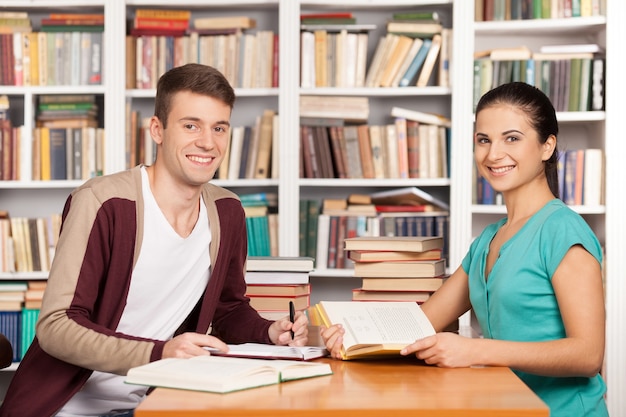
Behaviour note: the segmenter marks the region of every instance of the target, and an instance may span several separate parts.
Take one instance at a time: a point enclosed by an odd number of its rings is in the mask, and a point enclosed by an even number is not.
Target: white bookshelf
[[[626,3],[618,0],[607,0],[609,13],[606,17],[552,21],[504,22],[473,22],[474,2],[466,0],[332,0],[185,0],[174,7],[191,9],[194,14],[255,14],[280,35],[279,87],[272,89],[237,89],[237,101],[233,117],[242,120],[253,110],[259,115],[265,106],[274,107],[280,115],[280,178],[273,180],[216,181],[220,185],[242,192],[249,190],[276,190],[279,196],[279,254],[293,256],[298,254],[298,214],[300,198],[321,198],[329,194],[346,196],[355,190],[378,190],[397,187],[417,186],[428,191],[434,189],[450,202],[450,267],[459,265],[477,229],[504,215],[503,207],[480,207],[472,204],[473,52],[488,43],[495,47],[515,41],[527,41],[532,47],[552,38],[569,43],[581,36],[604,39],[607,53],[606,70],[606,110],[602,112],[568,113],[558,114],[565,131],[590,131],[598,133],[606,155],[606,204],[601,207],[580,207],[574,208],[591,222],[606,247],[607,315],[606,379],[608,388],[607,400],[612,417],[626,416],[626,354],[626,284],[623,277],[626,266],[626,218],[621,210],[626,206],[624,176],[620,169],[623,152],[621,118],[621,102],[626,94],[626,81],[621,73],[626,64],[621,44],[626,37]],[[427,180],[318,180],[298,178],[299,139],[299,98],[300,94],[368,96],[376,117],[386,117],[391,104],[397,101],[410,107],[447,114],[452,120],[451,175],[449,179]],[[418,7],[442,10],[454,29],[451,80],[452,88],[437,87],[396,89],[381,88],[343,89],[334,88],[304,89],[299,88],[299,16],[302,11],[327,10],[349,10],[356,14],[359,21],[372,20],[382,24],[393,10],[407,10]],[[58,93],[95,93],[105,95],[104,116],[106,132],[106,173],[117,172],[125,167],[125,120],[124,103],[128,100],[143,108],[150,108],[154,90],[126,90],[124,60],[126,20],[132,10],[141,7],[173,8],[172,0],[6,0],[0,5],[0,9],[25,10],[41,15],[57,10],[72,12],[89,10],[104,11],[106,27],[102,86],[76,87],[0,87],[0,93],[21,97],[26,127],[34,124],[34,97],[39,94]],[[66,196],[81,181],[47,182],[0,182],[0,206],[17,215],[38,216],[60,211]],[[313,273],[314,299],[346,297],[358,282],[349,271],[318,270]],[[39,274],[2,276],[1,279],[43,279]],[[375,43],[370,39],[370,58]]]

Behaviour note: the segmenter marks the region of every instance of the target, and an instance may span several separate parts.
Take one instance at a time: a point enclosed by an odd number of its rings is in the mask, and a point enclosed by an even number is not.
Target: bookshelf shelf
[[[477,36],[492,35],[498,35],[515,36],[520,35],[534,37],[541,37],[553,35],[561,36],[571,34],[590,33],[596,33],[604,30],[606,23],[606,17],[602,16],[595,16],[591,17],[566,18],[558,19],[540,19],[505,21],[490,21],[474,22],[474,31]]]
[[[35,280],[46,280],[48,276],[48,272],[35,271],[37,272],[26,272],[4,273],[0,273],[0,281],[12,281]]]
[[[299,179],[300,187],[343,187],[347,188],[358,187],[407,187],[411,186],[424,187],[445,187],[450,185],[450,180],[447,178],[436,178],[432,179]]]
[[[207,7],[216,8],[223,8],[231,10],[243,9],[252,6],[256,8],[262,7],[277,8],[281,0],[212,0],[210,3],[205,0],[186,0],[180,3],[180,8],[193,9],[206,9]],[[128,7],[158,7],[171,8],[172,4],[171,0],[126,0],[125,2]]]
[[[56,0],[7,0],[2,2],[2,8],[12,8],[24,10],[33,8],[42,9],[46,8],[55,10],[70,9],[74,10],[79,6],[82,10],[89,9],[95,9],[102,8],[107,2],[107,0],[65,0],[61,3]]]
[[[236,88],[235,91],[237,97],[272,97],[270,96],[278,97],[279,93],[278,88]],[[156,89],[130,89],[125,91],[125,96],[128,98],[139,98],[154,99],[156,93]]]
[[[454,0],[416,0],[392,0],[388,1],[384,0],[343,0],[339,2],[330,2],[327,0],[305,0],[300,2],[302,7],[315,7],[321,9],[348,9],[353,10],[357,8],[383,8],[388,9],[396,7],[409,6],[414,7],[424,6],[451,5]]]
[[[557,112],[557,118],[560,123],[573,123],[600,122],[605,121],[606,117],[606,113],[603,111],[588,111],[584,112]]]
[[[15,190],[28,189],[32,190],[41,189],[55,189],[66,190],[68,191],[81,185],[85,181],[81,180],[53,180],[49,181],[0,181],[0,189],[11,189]]]
[[[445,87],[428,86],[430,87],[414,87],[392,88],[341,88],[335,87],[321,88],[300,88],[300,94],[305,95],[333,96],[337,95],[348,96],[365,96],[372,97],[376,96],[385,97],[412,96],[449,96],[452,92],[451,88]]]
[[[471,212],[474,214],[495,214],[502,215],[506,214],[506,207],[503,205],[489,205],[473,204],[471,207]],[[570,206],[573,210],[582,215],[601,215],[606,214],[606,206],[589,206],[577,205],[575,206]]]
[[[106,94],[106,87],[99,85],[94,85],[92,86],[0,86],[0,88],[4,94],[11,95],[33,95],[56,94],[85,94],[87,90],[92,94]]]

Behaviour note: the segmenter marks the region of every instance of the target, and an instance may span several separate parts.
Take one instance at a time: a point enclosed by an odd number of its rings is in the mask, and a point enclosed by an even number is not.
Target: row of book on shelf
[[[0,282],[0,331],[10,342],[13,349],[13,362],[19,362],[34,339],[35,333],[35,325],[38,318],[44,291],[46,287],[46,280],[31,280],[29,281],[4,281]]]
[[[321,206],[317,200],[301,200],[300,205],[300,255],[315,257],[317,269],[352,269],[354,265],[342,249],[342,243],[346,238],[377,236],[396,237],[394,236],[423,237],[441,236],[444,242],[442,258],[448,258],[448,225],[449,219],[448,204],[415,187],[409,187],[385,191],[375,192],[370,195],[354,194],[345,199],[324,199]]]
[[[98,106],[95,95],[88,94],[80,95],[42,95],[38,97],[35,125],[31,133],[25,131],[23,126],[14,127],[10,117],[9,100],[7,96],[0,96],[0,159],[2,163],[1,180],[60,180],[85,179],[104,174],[104,129],[98,126]]]
[[[367,97],[334,97],[330,100],[322,96],[301,96],[300,157],[300,177],[305,178],[447,178],[449,173],[450,120],[442,116],[398,107],[392,107],[390,114],[391,122],[387,124],[373,125],[366,124],[369,106]]]
[[[39,31],[34,31],[28,12],[5,12],[0,15],[0,56],[2,60],[0,67],[0,84],[20,86],[59,85],[97,85],[102,83],[104,14],[78,14],[52,13],[40,21]]]
[[[424,87],[428,85],[449,86],[449,73],[452,30],[443,26],[437,12],[433,11],[394,12],[386,23],[386,34],[379,38],[372,56],[368,57],[368,46],[371,31],[378,27],[374,24],[359,24],[351,12],[335,12],[310,15],[301,15],[301,53],[300,62],[301,88],[326,87],[404,87],[411,86]]]
[[[604,202],[604,157],[602,149],[587,148],[589,149],[575,149],[560,151],[557,164],[559,187],[559,196],[567,205],[601,206]],[[476,204],[503,204],[502,198],[484,178],[477,174],[476,178],[475,199]]]
[[[51,262],[53,258],[60,229],[61,217],[58,213],[47,217],[32,218],[11,216],[5,211],[0,213],[0,273],[25,272],[33,272],[37,271],[46,272],[50,270]]]
[[[475,0],[475,21],[500,21],[517,20],[540,19],[551,19],[585,17],[600,16],[606,15],[606,0],[567,0],[551,1],[519,0],[515,1],[507,0]]]
[[[476,52],[474,64],[474,106],[484,93],[497,86],[514,81],[521,81],[535,86],[540,89],[549,97],[557,112],[604,110],[604,93],[605,61],[603,48],[596,44],[572,44],[570,45],[546,45],[541,47],[539,52],[533,52],[526,46],[494,49]]]
[[[138,8],[135,12],[126,40],[126,88],[154,89],[160,75],[172,68],[188,63],[199,63],[213,66],[222,72],[234,88],[269,88],[278,86],[278,34],[271,30],[256,30],[256,20],[246,16],[217,16],[192,18],[190,10],[158,9]]]

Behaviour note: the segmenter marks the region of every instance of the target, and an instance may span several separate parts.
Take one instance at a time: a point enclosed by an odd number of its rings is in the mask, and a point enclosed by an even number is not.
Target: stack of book
[[[39,97],[32,147],[28,150],[32,160],[32,180],[59,180],[86,179],[102,175],[104,170],[104,129],[99,126],[99,111],[101,107],[95,94],[70,94],[66,95],[43,95]]]
[[[245,276],[247,287],[246,295],[250,298],[250,304],[265,318],[274,320],[289,314],[289,301],[293,302],[297,311],[306,310],[310,305],[310,290],[309,273],[314,269],[314,258],[306,257],[257,257],[249,256],[247,262],[247,270]]]
[[[300,174],[302,178],[449,178],[450,119],[441,115],[397,107],[392,108],[389,122],[373,125],[366,123],[369,112],[368,98],[364,97],[334,97],[331,103],[325,96],[300,96],[300,103],[300,151],[302,160]]]
[[[19,362],[26,352],[35,336],[35,325],[38,318],[41,305],[41,301],[46,284],[45,281],[5,281],[0,283],[0,333],[4,334],[9,340],[13,348],[13,362]]]
[[[40,69],[39,80],[41,85],[102,85],[104,14],[83,14],[71,13],[67,14],[53,13],[41,20],[41,34],[36,41],[39,49],[49,53],[40,55],[43,59],[37,63]]]
[[[353,290],[353,301],[412,301],[420,303],[425,301],[442,285],[445,278],[445,261],[442,257],[443,237],[357,237],[344,240],[344,249],[347,253],[347,257],[354,262],[354,275],[362,278],[362,287]]]
[[[138,9],[135,14],[134,25],[126,39],[126,88],[155,89],[159,76],[171,68],[193,62],[209,65],[221,71],[234,87],[247,88],[269,88],[278,86],[277,66],[278,62],[278,35],[271,30],[258,30],[254,33],[245,33],[245,31],[256,27],[256,20],[245,16],[216,16],[192,18],[190,10],[150,9]]]
[[[398,237],[403,236],[442,237],[444,241],[442,258],[448,258],[448,204],[432,195],[416,187],[407,187],[369,194],[352,194],[346,199],[324,199],[321,212],[317,219],[317,237],[316,263],[318,268],[339,269],[353,267],[351,259],[342,250],[344,239],[348,238],[374,236]]]
[[[158,9],[138,8],[135,12],[135,16],[133,20],[133,26],[130,33],[135,36],[148,35],[182,36],[188,31],[191,16],[191,12],[187,10]]]

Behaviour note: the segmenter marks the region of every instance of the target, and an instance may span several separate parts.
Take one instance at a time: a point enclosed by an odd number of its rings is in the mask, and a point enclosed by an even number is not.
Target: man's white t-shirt
[[[158,206],[150,189],[146,169],[142,168],[142,187],[144,202],[144,231],[141,250],[133,272],[126,306],[116,331],[124,334],[160,340],[168,340],[192,310],[204,292],[209,279],[209,269],[210,265],[209,248],[211,237],[205,205],[201,200],[198,220],[191,234],[183,239],[171,226]],[[95,371],[83,387],[62,409],[56,416],[61,417],[87,416],[104,414],[112,410],[133,409],[140,403],[147,391],[147,387],[125,384],[124,376]]]

